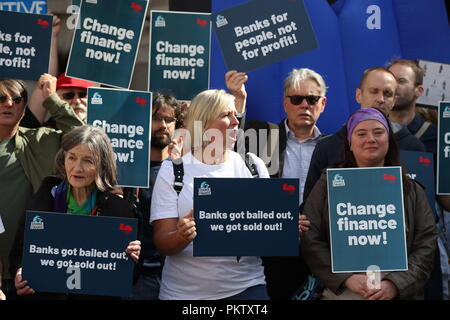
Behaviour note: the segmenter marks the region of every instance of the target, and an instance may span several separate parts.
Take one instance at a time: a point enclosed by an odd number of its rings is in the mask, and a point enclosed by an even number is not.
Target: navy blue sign
[[[88,109],[87,122],[104,130],[110,138],[115,153],[118,176],[118,185],[122,186],[137,187],[148,187],[149,178],[150,150],[151,122],[152,94],[148,92],[98,88],[88,88]]]
[[[47,0],[23,0],[19,1],[5,0],[0,0],[0,10],[9,11],[28,13],[45,14],[47,11]]]
[[[332,269],[332,273],[347,272],[365,272],[371,266],[376,266],[381,271],[408,270],[407,260],[406,241],[401,170],[400,166],[375,168],[327,169],[329,214]]]
[[[450,102],[440,102],[438,108],[439,117],[438,120],[438,151],[437,174],[437,194],[450,194]]]
[[[52,22],[53,16],[4,11],[0,11],[0,75],[4,78],[12,78],[36,81],[44,73],[48,73],[51,40]]]
[[[125,1],[121,0],[95,0],[95,1],[81,1],[79,28],[75,31],[67,68],[67,76],[93,81],[122,88],[129,88],[139,45],[148,2],[144,0]]]
[[[137,220],[125,218],[88,216],[42,212],[27,211],[26,216],[23,257],[22,261],[23,269],[23,279],[27,280],[30,287],[37,291],[82,294],[86,294],[127,297],[131,295],[132,277],[134,263],[125,250],[129,242],[137,239]]]
[[[286,59],[317,48],[318,44],[306,9],[302,0],[259,0],[250,2],[213,14],[211,19],[225,60],[229,70],[233,69],[243,72],[251,71]]]
[[[193,256],[298,256],[298,207],[299,195],[298,191],[299,179],[212,178],[194,178],[194,217],[196,222],[197,236],[193,242]]]
[[[400,157],[402,165],[407,169],[407,173],[409,177],[417,181],[425,188],[425,192],[427,196],[430,206],[436,216],[437,216],[435,204],[435,193],[434,162],[434,158],[432,153],[422,152],[416,152],[412,151],[400,150]]]

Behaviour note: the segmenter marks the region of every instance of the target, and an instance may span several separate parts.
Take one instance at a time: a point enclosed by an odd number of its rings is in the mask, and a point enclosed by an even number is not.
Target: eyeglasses
[[[14,104],[19,104],[23,101],[23,97],[19,95],[15,95],[14,97],[10,98],[9,96],[2,94],[0,94],[0,103],[4,103],[9,99],[11,99],[12,100]]]
[[[83,91],[76,92],[72,91],[68,92],[66,92],[62,94],[63,99],[68,100],[72,100],[75,96],[76,95],[81,99],[86,98],[87,94],[87,92]]]
[[[163,121],[163,119],[166,124],[173,124],[171,123],[175,122],[176,118],[174,117],[161,117],[155,114],[156,115],[152,115],[152,120],[155,121]]]
[[[285,96],[290,99],[291,103],[294,105],[300,105],[303,101],[305,98],[308,104],[309,105],[314,105],[318,102],[321,97],[322,96],[310,95],[306,96],[298,95],[294,95],[290,96]]]

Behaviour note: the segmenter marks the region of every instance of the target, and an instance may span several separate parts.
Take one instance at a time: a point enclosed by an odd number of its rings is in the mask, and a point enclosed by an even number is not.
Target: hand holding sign
[[[17,291],[17,295],[25,295],[34,294],[35,292],[33,289],[28,286],[28,281],[22,279],[22,268],[19,268],[16,274],[15,279],[15,287]]]
[[[190,212],[177,223],[177,233],[181,236],[183,240],[190,242],[197,236],[196,229],[196,225],[193,216],[193,209],[191,209]]]
[[[131,257],[136,263],[139,259],[139,257],[141,249],[141,242],[138,240],[134,240],[136,241],[131,241],[128,245],[125,251],[126,253],[130,254]]]

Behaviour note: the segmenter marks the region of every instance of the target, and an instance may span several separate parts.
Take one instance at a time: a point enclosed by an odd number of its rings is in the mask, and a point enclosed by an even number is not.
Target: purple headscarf
[[[368,120],[375,120],[380,122],[386,129],[389,134],[389,126],[383,114],[378,110],[374,108],[361,108],[355,112],[351,115],[347,122],[347,137],[349,145],[351,145],[351,137],[353,132],[355,128],[360,122]]]

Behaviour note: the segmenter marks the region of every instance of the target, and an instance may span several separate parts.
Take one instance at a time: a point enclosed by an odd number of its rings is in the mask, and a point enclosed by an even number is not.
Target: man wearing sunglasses
[[[255,120],[251,120],[245,124],[246,137],[251,134],[251,130],[255,130],[257,139],[257,155],[265,161],[272,178],[299,178],[300,182],[299,194],[300,204],[303,197],[303,189],[314,148],[322,135],[316,125],[317,120],[326,107],[326,85],[321,75],[310,69],[302,68],[292,70],[284,81],[284,96],[282,102],[287,116],[281,123],[277,124]],[[271,299],[280,300],[290,299],[307,276],[307,269],[303,260],[297,257],[263,257],[268,293]],[[244,84],[247,80],[247,75],[234,71],[228,71],[225,77],[227,87],[236,98],[235,102],[238,112],[244,112],[246,94]],[[249,141],[246,141],[245,149],[252,152]],[[265,132],[267,139],[259,139],[261,133]]]
[[[3,270],[2,289],[8,298],[13,298],[15,291],[12,276],[8,273],[9,257],[9,252],[15,239],[15,234],[20,220],[25,211],[25,206],[33,193],[37,191],[44,177],[53,173],[54,157],[59,148],[61,136],[75,127],[83,124],[69,106],[59,98],[56,92],[56,78],[48,74],[44,74],[40,78],[37,85],[37,89],[44,98],[44,107],[55,119],[58,130],[42,127],[35,129],[20,127],[19,123],[24,115],[28,97],[23,81],[12,79],[0,79],[0,209],[5,231],[0,236],[0,257],[3,261]]]

